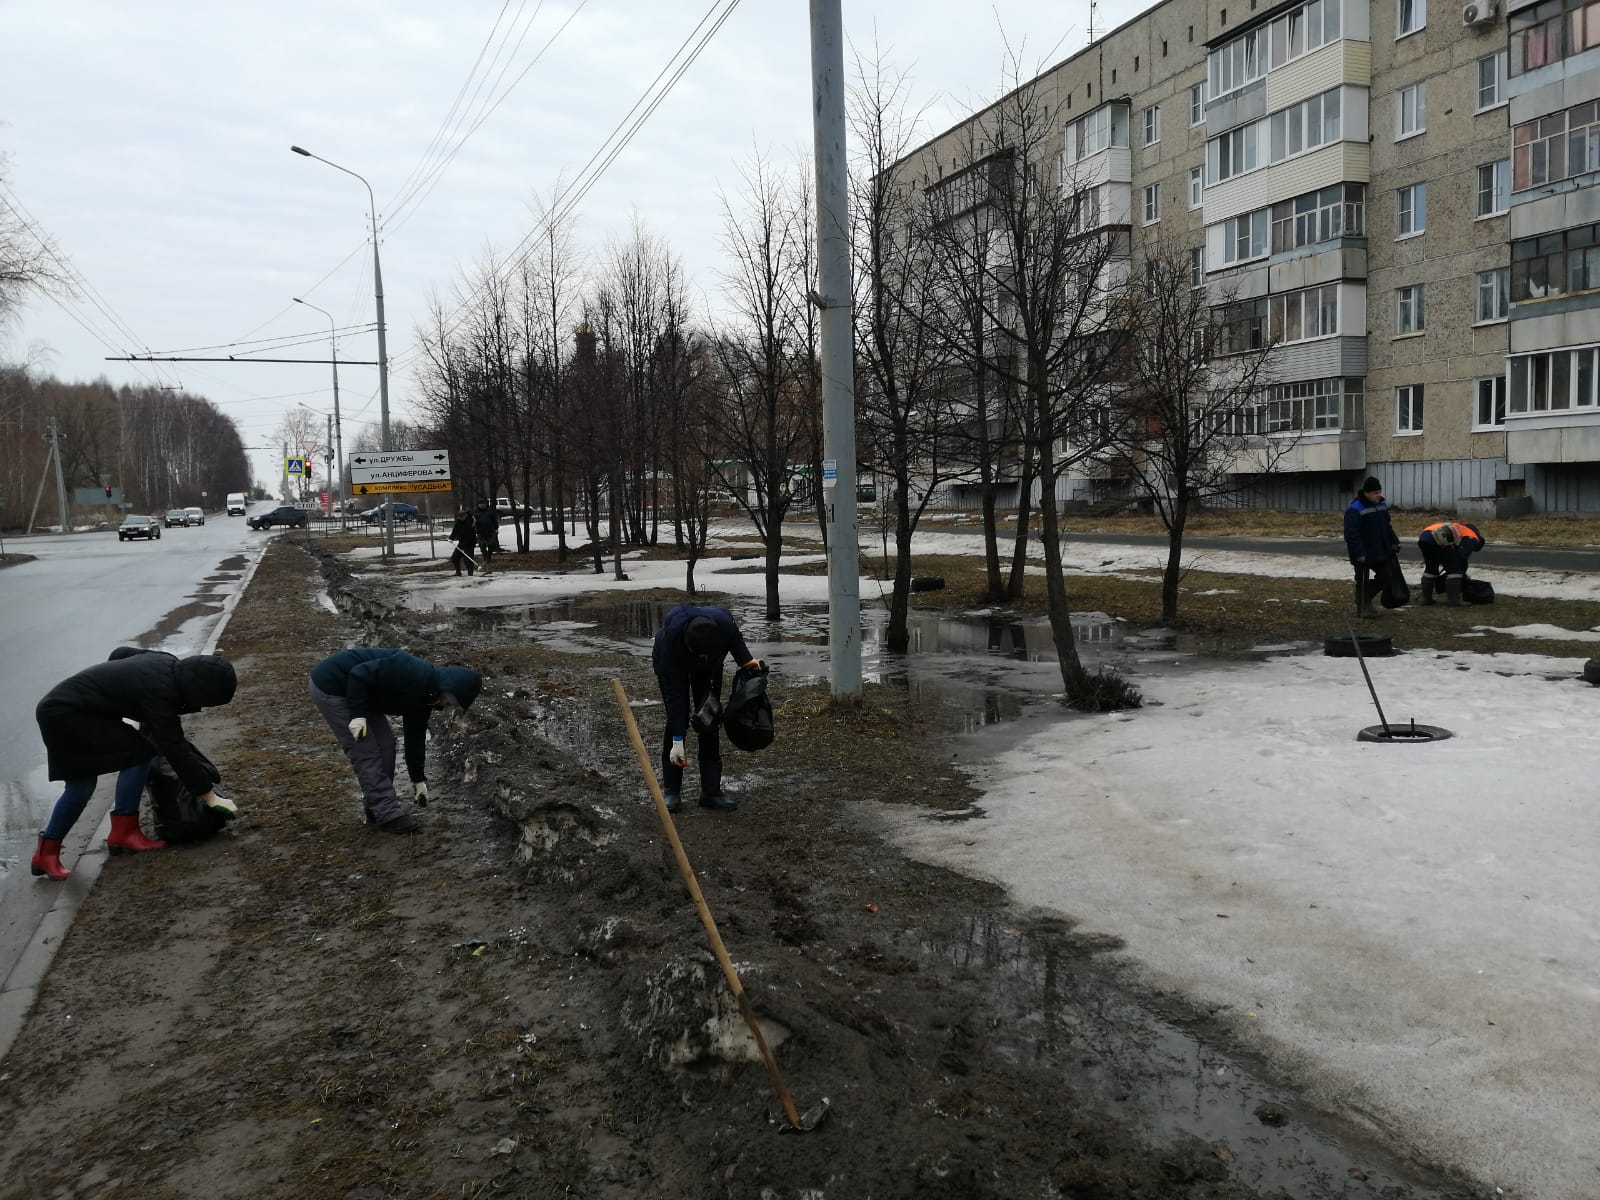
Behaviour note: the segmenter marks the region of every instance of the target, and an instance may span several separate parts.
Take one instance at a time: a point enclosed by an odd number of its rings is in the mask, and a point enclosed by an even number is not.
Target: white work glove
[[[672,744],[669,757],[670,763],[681,768],[687,765],[687,756],[683,738],[674,738]]]
[[[237,805],[231,800],[223,797],[213,792],[209,792],[201,798],[203,806],[230,820],[238,815]]]
[[[418,781],[413,784],[413,792],[414,798],[417,804],[422,807],[426,807],[429,801],[429,794],[428,787],[425,781]]]
[[[350,720],[348,724],[348,728],[352,737],[358,740],[364,738],[367,734],[367,719],[363,717],[357,717]]]

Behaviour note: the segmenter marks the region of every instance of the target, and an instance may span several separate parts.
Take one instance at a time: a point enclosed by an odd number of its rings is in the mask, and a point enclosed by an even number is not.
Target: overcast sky
[[[299,295],[331,311],[342,327],[374,320],[366,193],[357,180],[288,150],[293,142],[366,176],[377,196],[391,358],[405,354],[432,293],[448,294],[465,266],[513,246],[532,227],[531,198],[576,175],[707,12],[712,0],[463,0],[304,0],[219,4],[165,0],[33,0],[7,5],[0,19],[0,154],[10,155],[2,198],[20,203],[96,293],[110,317],[86,301],[61,307],[35,299],[0,337],[0,359],[44,349],[43,369],[65,379],[157,382],[204,394],[237,420],[247,445],[265,445],[296,403],[332,408],[327,367],[209,364],[133,367],[103,357],[145,348],[160,352],[327,330],[327,319],[290,301]],[[680,255],[696,288],[713,293],[720,264],[718,192],[739,190],[739,163],[757,149],[782,162],[810,158],[809,18],[803,0],[745,0],[580,206],[578,240],[590,250],[626,228],[631,208]],[[1088,5],[1025,0],[844,0],[847,35],[858,50],[877,44],[906,72],[931,135],[998,93],[1007,39],[1029,68],[1061,59],[1085,45]],[[471,112],[504,95],[427,192],[401,208],[396,204],[463,86],[482,83]],[[378,416],[376,369],[349,367],[340,372],[345,441]],[[1146,7],[1135,0],[1107,0],[1097,22],[1108,28]],[[391,375],[391,414],[407,417],[411,376]],[[340,358],[377,358],[370,333],[341,343]],[[258,480],[270,483],[282,471],[275,452],[252,453]],[[326,345],[295,348],[286,355],[325,356]]]

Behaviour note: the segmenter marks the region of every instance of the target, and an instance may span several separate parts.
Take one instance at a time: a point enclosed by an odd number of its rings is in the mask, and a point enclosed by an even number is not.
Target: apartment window
[[[1341,127],[1341,92],[1336,88],[1272,115],[1269,119],[1271,162],[1278,162],[1315,147],[1339,140]]]
[[[1361,428],[1362,399],[1365,381],[1360,378],[1331,378],[1272,386],[1265,414],[1265,432],[1330,431]]]
[[[1398,289],[1396,293],[1396,335],[1406,335],[1422,333],[1425,329],[1425,286],[1420,284]]]
[[[1506,422],[1507,404],[1507,379],[1502,375],[1477,379],[1475,383],[1475,403],[1473,419],[1473,430],[1504,428]]]
[[[1359,237],[1365,235],[1364,218],[1365,186],[1360,184],[1339,184],[1274,204],[1270,211],[1272,226],[1272,253],[1281,253],[1304,246],[1322,243],[1342,236]]]
[[[1397,239],[1411,236],[1422,233],[1426,226],[1426,184],[1420,183],[1397,189]]]
[[[1543,300],[1562,295],[1600,290],[1600,225],[1591,224],[1514,241],[1512,247],[1510,274],[1510,299],[1519,303]]]
[[[1293,343],[1337,334],[1339,284],[1329,284],[1270,297],[1270,333],[1274,342]]]
[[[1212,139],[1207,142],[1207,164],[1206,186],[1212,186],[1258,167],[1258,124],[1252,123]]]
[[[1125,148],[1128,144],[1128,110],[1125,104],[1106,104],[1067,126],[1064,153],[1066,163],[1071,164],[1113,147]]]
[[[1509,311],[1509,268],[1500,268],[1477,273],[1475,320],[1479,324],[1507,320]]]
[[[1574,408],[1592,408],[1597,405],[1596,382],[1600,375],[1597,369],[1600,348],[1589,346],[1514,357],[1509,360],[1509,390],[1507,410],[1511,415],[1568,410]]]
[[[1396,140],[1425,132],[1425,122],[1426,83],[1420,83],[1401,89],[1398,95],[1397,126]]]
[[[1159,106],[1151,106],[1144,110],[1143,117],[1143,125],[1144,145],[1148,146],[1158,143],[1161,139],[1161,111]]]
[[[1162,283],[1160,275],[1160,263],[1154,259],[1148,259],[1144,265],[1144,290],[1147,295],[1153,297],[1158,295],[1162,289]]]
[[[1600,5],[1594,0],[1545,0],[1545,2],[1512,14],[1509,19],[1509,73],[1515,77],[1600,45]]]
[[[1202,206],[1203,184],[1203,168],[1195,167],[1190,170],[1189,177],[1189,209],[1197,209]]]
[[[1398,386],[1395,391],[1396,405],[1396,434],[1415,434],[1423,432],[1424,402],[1424,384]]]
[[[1199,288],[1204,286],[1204,248],[1197,247],[1190,250],[1190,280],[1192,288]]]
[[[1512,189],[1519,191],[1581,175],[1600,168],[1600,103],[1591,101],[1522,124],[1513,128]]]
[[[1507,74],[1507,52],[1502,50],[1478,59],[1477,111],[1482,112],[1505,103],[1504,86]]]
[[[1143,188],[1143,223],[1148,225],[1159,221],[1161,216],[1160,205],[1160,192],[1159,185],[1149,185]]]
[[[1191,127],[1199,125],[1205,122],[1204,99],[1204,84],[1194,84],[1189,91],[1189,122]]]
[[[1263,257],[1268,253],[1268,211],[1264,209],[1229,219],[1224,225],[1223,256],[1226,265]]]
[[[1508,158],[1496,162],[1482,165],[1477,170],[1477,191],[1476,214],[1479,218],[1504,214],[1508,211],[1511,187],[1511,163]]]
[[[1313,0],[1308,4],[1296,8],[1272,21],[1269,30],[1270,67],[1277,68],[1340,37],[1340,0]]]
[[[1264,349],[1268,346],[1268,300],[1264,297],[1229,305],[1222,312],[1219,353],[1226,355]]]
[[[1419,31],[1426,26],[1426,0],[1398,0],[1398,21],[1397,38]]]
[[[1258,28],[1212,51],[1208,56],[1208,85],[1210,99],[1216,99],[1235,91],[1262,77],[1267,71],[1268,59],[1265,28]]]

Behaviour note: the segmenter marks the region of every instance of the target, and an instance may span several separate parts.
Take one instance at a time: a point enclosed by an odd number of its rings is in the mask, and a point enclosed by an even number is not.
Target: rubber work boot
[[[664,803],[667,811],[672,814],[678,814],[681,810],[681,797],[679,793],[668,791],[663,794]]]
[[[709,810],[719,812],[731,812],[737,808],[736,802],[723,793],[709,796],[702,796],[699,802],[700,806]]]
[[[1446,598],[1445,605],[1451,607],[1462,607],[1464,603],[1462,594],[1463,590],[1463,581],[1460,575],[1446,576],[1445,583]]]
[[[1421,592],[1418,604],[1425,606],[1431,606],[1435,604],[1435,580],[1432,575],[1424,574],[1421,578]]]
[[[31,875],[36,876],[45,876],[54,881],[61,881],[69,877],[70,871],[60,862],[61,841],[39,835],[37,848],[31,862]]]
[[[1375,618],[1379,615],[1373,604],[1375,594],[1372,590],[1373,584],[1356,584],[1355,589],[1355,597],[1357,616],[1361,618]]]
[[[420,832],[420,825],[410,814],[402,814],[376,825],[379,831],[387,834],[400,835],[411,835]]]
[[[112,830],[107,842],[108,851],[113,854],[141,852],[157,850],[165,848],[165,842],[148,838],[140,831],[138,814],[120,815],[112,814],[111,818]]]

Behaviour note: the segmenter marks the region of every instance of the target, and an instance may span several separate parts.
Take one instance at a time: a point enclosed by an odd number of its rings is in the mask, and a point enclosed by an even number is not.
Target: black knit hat
[[[1361,493],[1374,492],[1381,492],[1383,489],[1380,481],[1374,476],[1367,476],[1359,490]]]

